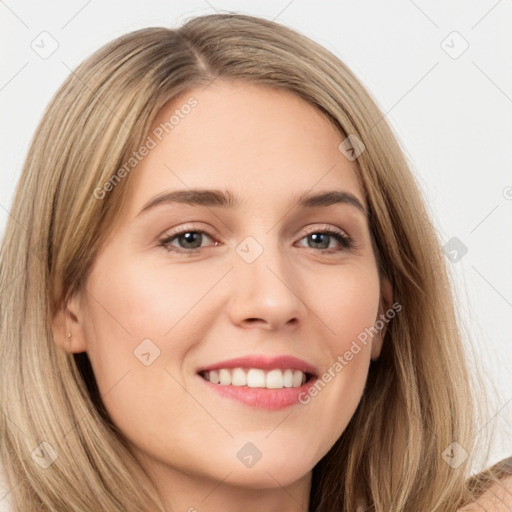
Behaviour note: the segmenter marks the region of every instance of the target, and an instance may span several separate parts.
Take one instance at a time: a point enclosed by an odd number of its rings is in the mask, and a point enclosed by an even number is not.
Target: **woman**
[[[196,511],[222,510],[401,511],[453,511],[474,502],[483,483],[467,480],[474,448],[475,421],[470,382],[443,257],[417,187],[392,132],[371,97],[344,64],[318,44],[274,22],[243,15],[214,15],[194,18],[177,30],[150,28],[130,33],[101,48],[70,76],[51,103],[35,135],[17,191],[2,248],[1,427],[2,458],[15,510]]]

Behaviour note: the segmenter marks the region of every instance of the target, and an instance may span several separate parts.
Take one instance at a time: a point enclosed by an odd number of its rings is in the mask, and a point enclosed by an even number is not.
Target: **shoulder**
[[[472,478],[470,487],[476,495],[473,500],[458,511],[460,512],[510,512],[512,509],[512,456],[501,461],[482,473]]]

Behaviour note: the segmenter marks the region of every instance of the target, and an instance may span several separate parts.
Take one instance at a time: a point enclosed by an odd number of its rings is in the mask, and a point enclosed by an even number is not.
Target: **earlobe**
[[[393,303],[393,292],[391,284],[388,278],[383,277],[381,280],[381,291],[378,314],[374,326],[378,331],[372,339],[371,354],[371,358],[373,361],[377,360],[381,353],[383,342],[389,321],[391,320],[386,313],[391,307]]]
[[[78,299],[73,298],[60,309],[56,312],[52,320],[52,324],[51,328],[54,342],[63,350],[70,353],[76,353],[85,352],[87,349],[83,326],[81,322],[81,311]]]

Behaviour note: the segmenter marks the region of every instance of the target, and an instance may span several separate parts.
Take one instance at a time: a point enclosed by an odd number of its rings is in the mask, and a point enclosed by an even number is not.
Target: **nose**
[[[301,320],[305,312],[305,306],[300,296],[300,286],[286,255],[276,244],[270,247],[267,243],[261,255],[254,261],[250,263],[238,254],[234,253],[234,267],[231,277],[232,282],[231,295],[228,305],[228,311],[231,321],[236,325],[246,328],[258,327],[268,330],[276,330],[282,328],[295,328]]]

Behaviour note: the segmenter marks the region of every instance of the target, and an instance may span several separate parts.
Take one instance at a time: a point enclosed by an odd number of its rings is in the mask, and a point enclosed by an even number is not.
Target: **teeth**
[[[293,374],[292,385],[292,387],[297,387],[301,386],[302,382],[302,372],[295,371]]]
[[[290,369],[286,369],[283,375],[283,383],[284,387],[292,387],[293,385],[293,371]]]
[[[258,387],[260,388],[265,387],[265,372],[260,369],[250,369],[247,374],[247,387]]]
[[[209,381],[216,384],[220,383],[219,372],[215,370],[213,370],[209,372]]]
[[[247,376],[245,372],[240,368],[237,368],[233,370],[232,375],[231,385],[236,386],[245,386],[247,383]]]
[[[212,383],[221,385],[244,386],[255,388],[280,389],[294,387],[299,387],[306,382],[306,376],[303,371],[288,369],[283,370],[279,369],[273,369],[269,371],[265,371],[261,369],[254,368],[248,369],[236,368],[234,369],[229,369],[211,370],[202,374],[205,379]]]
[[[283,373],[280,369],[276,369],[268,372],[266,376],[265,382],[267,388],[283,388]],[[302,377],[301,380],[302,382]]]
[[[231,383],[231,375],[230,371],[225,369],[221,369],[219,372],[220,384],[223,385],[230,385]]]

